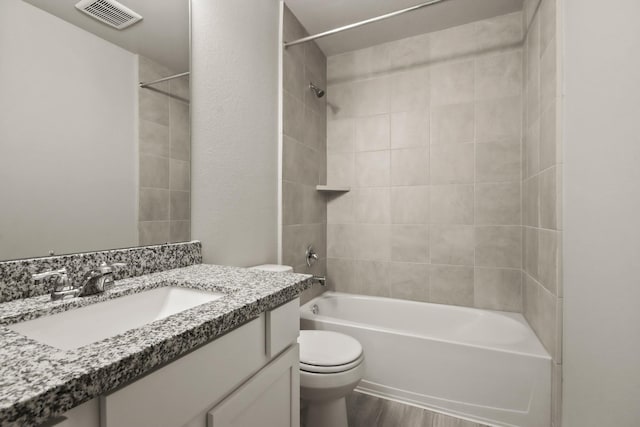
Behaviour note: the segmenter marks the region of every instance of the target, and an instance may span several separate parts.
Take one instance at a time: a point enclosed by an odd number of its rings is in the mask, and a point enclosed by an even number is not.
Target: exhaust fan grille
[[[120,30],[130,26],[139,21],[142,20],[142,16],[138,14],[114,0],[83,0],[76,4],[76,8],[98,20]]]

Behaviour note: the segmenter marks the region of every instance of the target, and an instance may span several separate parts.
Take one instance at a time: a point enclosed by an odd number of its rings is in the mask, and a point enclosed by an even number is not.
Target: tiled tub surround
[[[149,245],[190,240],[190,132],[189,77],[183,77],[154,85],[152,88],[139,88],[139,187],[139,245]],[[151,81],[176,74],[174,71],[143,56],[139,56],[139,81]],[[161,93],[152,89],[166,92]]]
[[[52,282],[44,281],[33,285],[31,278],[32,274],[55,270],[66,267],[72,283],[79,283],[84,273],[89,270],[98,266],[102,263],[125,263],[126,266],[115,271],[115,279],[123,279],[202,263],[201,244],[198,240],[183,243],[109,250],[105,251],[81,253],[57,256],[16,260],[0,262],[0,303],[25,298],[48,294],[51,290]]]
[[[36,425],[71,408],[120,386],[259,316],[263,312],[293,299],[311,284],[308,275],[273,273],[237,268],[202,264],[117,281],[115,288],[102,295],[54,302],[43,296],[9,302],[0,305],[0,424]],[[62,311],[162,286],[176,286],[220,292],[226,295],[222,299],[196,307],[150,324],[72,351],[61,351],[37,342],[10,330],[6,326],[16,322]]]
[[[324,276],[326,271],[326,215],[327,197],[316,190],[316,185],[326,184],[326,98],[317,98],[309,89],[309,81],[321,88],[326,88],[326,58],[315,42],[289,47],[283,51],[283,158],[282,194],[283,230],[282,241],[283,253],[282,263],[293,266],[296,272]],[[285,5],[284,10],[284,40],[293,40],[309,34]],[[311,268],[306,265],[305,252],[308,245],[312,245],[320,258]],[[301,297],[303,301],[321,292],[322,287],[317,284]]]
[[[527,29],[524,48],[524,75],[523,86],[525,95],[524,110],[523,189],[523,221],[524,229],[523,252],[524,287],[524,315],[554,360],[553,369],[552,426],[559,427],[561,419],[562,331],[563,316],[562,311],[563,300],[562,287],[562,135],[560,114],[562,110],[561,75],[561,21],[559,13],[562,9],[562,0],[526,0],[524,20]]]
[[[522,311],[522,271],[521,167],[523,20],[520,12],[436,32],[425,34],[328,58],[328,119],[327,146],[328,184],[351,186],[353,191],[329,200],[327,216],[328,277],[335,290],[348,292],[518,312]]]

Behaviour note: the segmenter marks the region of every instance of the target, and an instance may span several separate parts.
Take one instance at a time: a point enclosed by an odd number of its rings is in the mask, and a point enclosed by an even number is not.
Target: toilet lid
[[[357,359],[349,363],[341,365],[333,366],[320,366],[308,364],[301,362],[300,361],[299,365],[301,372],[308,372],[318,374],[327,374],[338,373],[350,370],[355,368],[363,362],[364,358],[364,354],[361,354]]]
[[[327,367],[345,365],[355,361],[362,355],[362,346],[357,340],[347,335],[341,333],[330,331],[302,330],[298,339],[300,347],[300,364]]]

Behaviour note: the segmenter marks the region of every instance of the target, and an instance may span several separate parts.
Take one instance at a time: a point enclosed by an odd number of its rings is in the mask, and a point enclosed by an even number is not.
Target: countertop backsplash
[[[119,280],[202,263],[201,245],[199,241],[188,242],[80,253],[56,256],[15,260],[0,262],[0,303],[42,295],[49,293],[52,285],[50,281],[43,281],[35,285],[31,278],[32,274],[58,269],[66,267],[72,283],[78,283],[85,272],[105,262],[110,263],[125,263],[126,267],[118,268],[115,273],[115,279]]]

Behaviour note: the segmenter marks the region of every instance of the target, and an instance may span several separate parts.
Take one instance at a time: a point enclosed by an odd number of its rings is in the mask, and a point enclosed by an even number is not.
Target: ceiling
[[[359,49],[420,34],[439,30],[517,11],[522,10],[523,0],[447,0],[447,1],[399,16],[317,40],[319,46],[327,56]],[[300,21],[310,34],[314,34],[422,3],[425,0],[284,0],[287,5]]]
[[[118,0],[125,6],[143,16],[143,20],[124,30],[117,30],[89,16],[74,7],[79,0],[23,0],[62,19],[134,53],[143,55],[170,68],[177,73],[189,70],[189,0]]]

